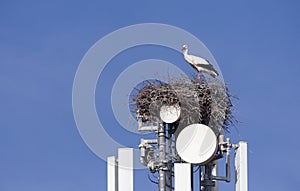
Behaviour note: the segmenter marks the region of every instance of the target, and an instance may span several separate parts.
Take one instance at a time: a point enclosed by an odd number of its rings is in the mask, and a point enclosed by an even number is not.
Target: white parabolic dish
[[[166,123],[173,123],[178,120],[180,116],[180,112],[181,110],[179,105],[173,105],[169,106],[167,105],[163,105],[160,109],[160,118]]]
[[[208,161],[212,158],[215,153],[217,149],[217,138],[215,134],[210,127],[207,126],[202,124],[191,124],[183,129],[179,134],[176,141],[176,148],[179,155],[184,161],[194,164],[202,164]]]

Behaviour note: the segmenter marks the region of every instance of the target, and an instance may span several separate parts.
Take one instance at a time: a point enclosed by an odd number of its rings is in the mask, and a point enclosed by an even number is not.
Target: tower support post
[[[158,130],[158,143],[159,161],[159,191],[166,191],[166,172],[167,168],[166,161],[166,131],[165,124],[161,123],[159,123]]]

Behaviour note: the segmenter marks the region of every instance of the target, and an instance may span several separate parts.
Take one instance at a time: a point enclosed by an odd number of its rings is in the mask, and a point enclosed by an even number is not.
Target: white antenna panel
[[[179,155],[184,161],[194,164],[202,164],[210,160],[215,153],[217,149],[217,138],[212,129],[205,125],[201,124],[192,124],[186,127],[180,132],[176,141],[176,148]]]

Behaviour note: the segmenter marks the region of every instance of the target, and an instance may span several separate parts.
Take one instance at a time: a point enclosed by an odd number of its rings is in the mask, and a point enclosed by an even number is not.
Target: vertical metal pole
[[[201,185],[201,190],[206,191],[218,191],[218,185],[217,180],[212,180],[212,177],[217,176],[217,163],[218,162],[214,161],[206,165],[205,166],[205,172],[202,171],[202,176],[201,180],[204,185]]]
[[[212,174],[211,172],[212,176],[217,176],[218,174],[218,161],[216,160],[212,162]],[[213,181],[215,182],[215,186],[213,188],[212,186],[212,191],[218,191],[218,181],[217,180]]]
[[[205,170],[204,179],[206,182],[206,184],[208,183],[209,179],[209,178],[211,175],[211,169],[209,164],[205,165]],[[204,185],[204,189],[202,190],[207,191],[213,191],[211,189],[212,187],[210,185]]]
[[[231,177],[230,168],[230,148],[227,148],[226,155],[226,182],[230,182]]]
[[[172,145],[172,135],[169,130],[168,133],[168,149],[167,154],[168,152],[168,158],[167,156],[168,161],[167,165],[168,169],[166,173],[166,191],[172,191],[172,158],[173,154]],[[170,131],[170,126],[168,123],[168,128]]]
[[[204,189],[204,188],[202,184],[203,180],[204,181],[203,166],[200,166],[199,169],[199,191],[205,190]]]
[[[191,181],[191,185],[190,188],[191,186],[191,191],[195,190],[194,189],[194,176],[193,165],[192,163],[190,169],[191,167],[191,179],[190,183]]]
[[[165,126],[163,123],[159,123],[158,132],[158,141],[159,159],[159,191],[166,191],[166,173],[165,169],[166,151],[166,140],[165,136],[166,136],[165,130]]]

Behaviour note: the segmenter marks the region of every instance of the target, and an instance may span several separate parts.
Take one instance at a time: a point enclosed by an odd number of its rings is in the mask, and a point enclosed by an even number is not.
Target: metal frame
[[[166,133],[166,124],[160,123],[157,128],[157,139],[151,139],[149,140],[141,139],[141,143],[139,147],[141,152],[140,160],[143,165],[148,166],[151,173],[158,172],[159,176],[158,181],[159,191],[172,191],[175,187],[175,191],[193,191],[193,172],[192,168],[193,164],[187,163],[178,163],[179,159],[172,153],[172,135]],[[223,134],[219,138],[219,149],[212,161],[199,167],[200,187],[200,191],[218,191],[218,181],[231,182],[230,167],[230,152],[232,148],[235,149],[235,177],[236,191],[248,191],[248,175],[247,142],[242,141],[237,144],[231,144],[228,137],[225,142]],[[107,158],[107,173],[108,177],[107,182],[107,191],[134,191],[133,156],[133,148],[118,148],[118,159],[113,156]],[[226,176],[218,176],[218,159],[225,157],[226,163]],[[174,187],[173,189],[172,184],[173,168],[174,170]],[[155,146],[159,152],[156,155],[154,151]],[[175,164],[172,158],[176,160]]]

